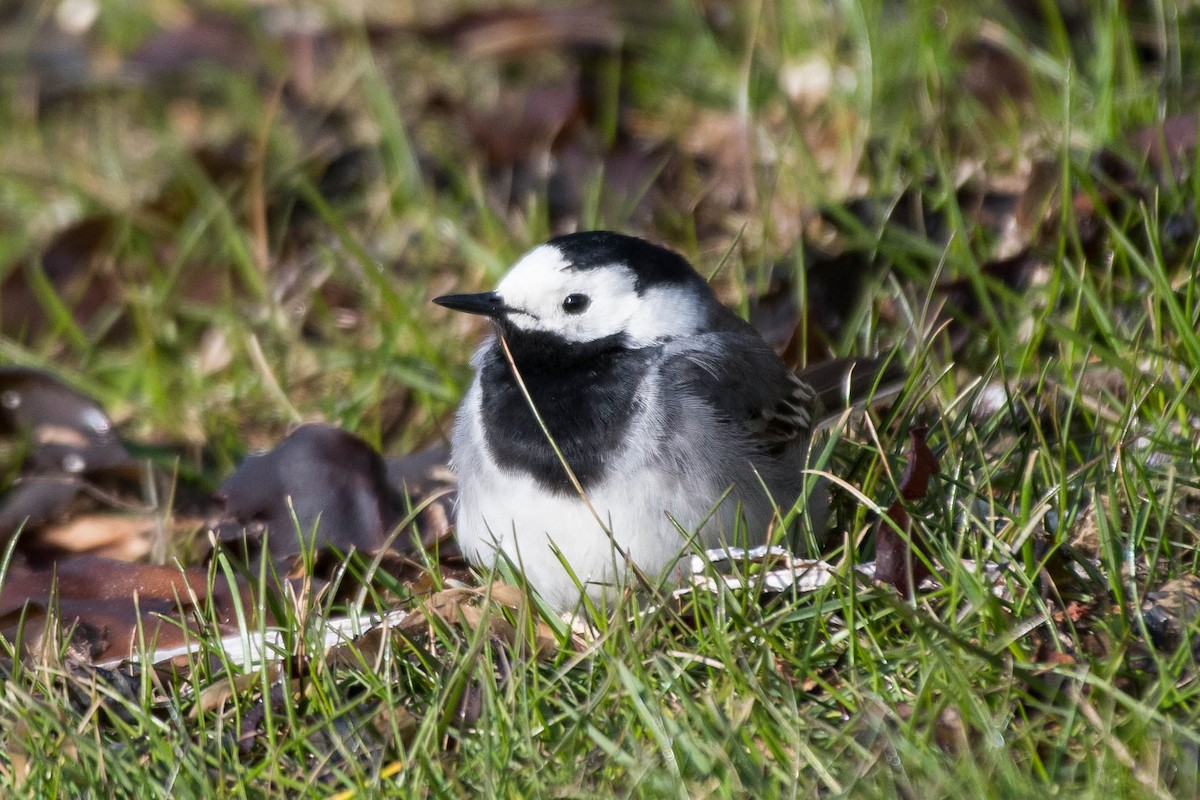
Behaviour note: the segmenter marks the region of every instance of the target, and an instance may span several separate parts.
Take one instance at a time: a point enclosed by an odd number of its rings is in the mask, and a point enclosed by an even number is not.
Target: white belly
[[[635,444],[608,471],[602,488],[588,491],[589,504],[576,494],[551,494],[528,474],[500,468],[487,453],[477,414],[460,414],[454,437],[454,465],[460,476],[455,532],[465,556],[485,568],[492,566],[501,552],[545,600],[559,610],[571,610],[580,601],[580,590],[562,562],[569,565],[580,585],[597,601],[628,581],[630,562],[652,582],[676,570],[693,537],[701,548],[731,540],[737,502],[726,500],[715,514],[709,514],[724,488],[695,484],[696,478],[652,468],[651,456]],[[464,410],[479,402],[479,388],[476,382],[464,403]],[[645,441],[635,425],[630,442]],[[703,522],[699,534],[692,533]]]
[[[456,518],[458,540],[468,558],[481,565],[492,565],[501,551],[549,603],[560,610],[574,607],[581,593],[561,562],[569,564],[579,582],[595,600],[628,576],[627,558],[652,581],[664,576],[685,550],[686,539],[667,518],[668,501],[659,508],[636,499],[658,497],[666,500],[676,493],[672,487],[658,485],[648,476],[632,476],[588,497],[596,513],[580,498],[566,495],[550,496],[528,476],[495,471],[487,480],[461,484]],[[482,505],[479,490],[486,487],[487,505]]]

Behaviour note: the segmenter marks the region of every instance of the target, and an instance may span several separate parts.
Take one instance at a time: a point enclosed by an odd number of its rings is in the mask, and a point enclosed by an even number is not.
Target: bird
[[[557,611],[578,610],[585,593],[595,603],[612,601],[633,576],[678,582],[688,550],[767,543],[772,528],[803,498],[812,432],[877,389],[881,392],[904,383],[899,366],[887,357],[833,359],[793,373],[749,323],[723,305],[705,280],[682,255],[640,238],[609,231],[584,231],[558,236],[524,254],[490,292],[442,295],[432,301],[443,307],[489,318],[495,328],[470,359],[475,375],[456,415],[450,445],[450,464],[459,476],[454,527],[462,554],[483,569],[509,559],[532,589]],[[824,525],[825,492],[820,487],[805,500],[814,532]]]

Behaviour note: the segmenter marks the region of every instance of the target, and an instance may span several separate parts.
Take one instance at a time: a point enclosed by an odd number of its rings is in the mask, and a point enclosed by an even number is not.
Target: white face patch
[[[650,346],[671,337],[688,335],[697,331],[703,312],[700,302],[689,290],[681,287],[654,286],[638,295],[632,270],[620,264],[580,270],[573,269],[558,249],[550,245],[541,245],[528,253],[515,264],[496,289],[505,305],[512,309],[507,316],[511,324],[521,330],[553,333],[569,341],[585,343],[624,332],[632,347]],[[570,295],[582,295],[588,299],[584,310],[573,314],[564,309],[564,302]]]

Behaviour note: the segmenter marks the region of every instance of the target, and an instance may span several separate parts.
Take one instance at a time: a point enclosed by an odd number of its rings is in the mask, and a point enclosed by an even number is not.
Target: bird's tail
[[[906,383],[909,374],[895,354],[873,357],[850,357],[836,358],[805,367],[795,374],[815,392],[822,412],[814,422],[817,428],[825,427],[834,421],[848,409],[853,409],[886,399],[898,393]]]

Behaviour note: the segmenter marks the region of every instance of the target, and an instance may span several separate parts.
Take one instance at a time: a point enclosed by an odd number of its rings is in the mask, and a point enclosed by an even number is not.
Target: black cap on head
[[[574,269],[585,270],[620,264],[627,266],[635,274],[635,290],[640,294],[647,288],[657,285],[684,285],[697,282],[703,285],[704,280],[681,255],[642,239],[608,231],[586,231],[559,236],[546,243],[558,249]]]

